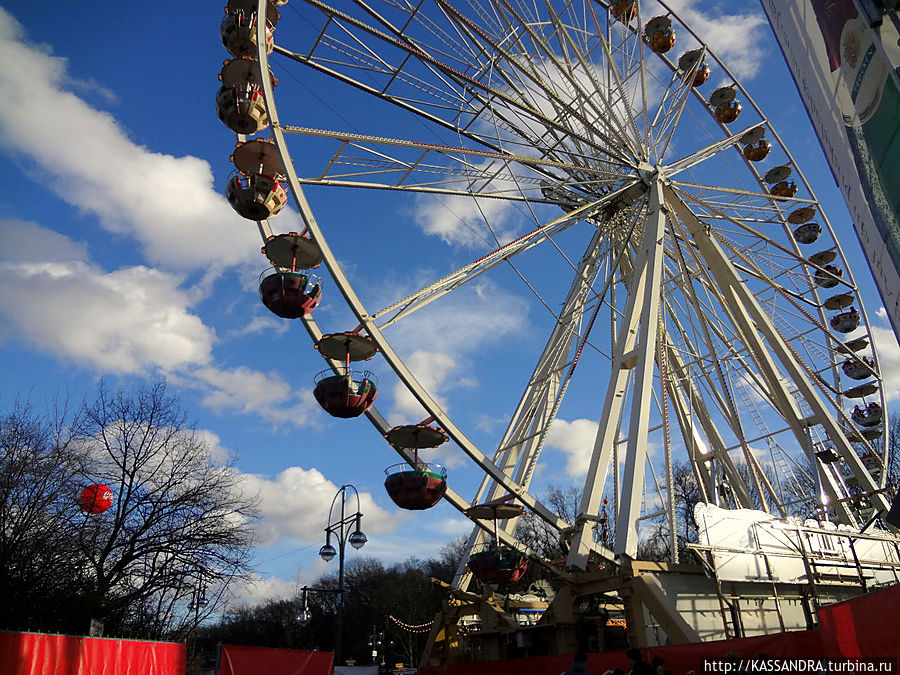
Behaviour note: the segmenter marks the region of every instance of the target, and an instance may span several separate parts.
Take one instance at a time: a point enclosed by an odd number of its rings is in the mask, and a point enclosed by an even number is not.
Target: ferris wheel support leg
[[[837,452],[852,471],[863,491],[871,494],[870,499],[876,510],[889,511],[889,504],[883,493],[876,493],[877,486],[855,451],[832,413],[821,398],[784,339],[774,326],[707,228],[690,210],[671,189],[666,188],[666,200],[689,230],[717,283],[727,295],[731,296],[734,314],[770,388],[769,394],[780,400],[782,413],[801,447],[806,447],[806,428],[820,424]],[[801,418],[775,364],[775,358],[813,413],[809,418]],[[840,521],[852,526],[859,525],[845,501],[833,504]]]
[[[586,517],[598,511],[621,415],[630,373],[633,380],[626,458],[616,517],[616,537],[614,553],[632,556],[636,553],[638,538],[637,524],[640,511],[645,469],[649,416],[653,398],[650,393],[652,387],[658,337],[661,275],[663,260],[665,221],[660,178],[655,175],[651,180],[649,209],[630,284],[628,301],[620,328],[613,358],[610,382],[592,455],[568,561],[568,565],[585,568],[593,536],[593,525]]]

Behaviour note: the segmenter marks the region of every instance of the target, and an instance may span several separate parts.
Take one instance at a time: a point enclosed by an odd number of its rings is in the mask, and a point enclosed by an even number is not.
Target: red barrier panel
[[[0,675],[185,675],[185,645],[180,643],[153,642],[104,638],[93,638],[33,633],[0,632]]]
[[[824,656],[840,656],[897,657],[900,652],[900,585],[896,585],[822,608],[818,612]]]
[[[809,630],[745,638],[641,649],[642,658],[649,663],[653,657],[663,657],[666,668],[674,673],[684,674],[693,669],[699,675],[703,673],[702,659],[723,659],[728,652],[735,652],[746,658],[752,658],[763,652],[772,658],[808,658],[822,654],[818,630]],[[573,656],[547,656],[518,659],[428,667],[421,670],[424,675],[559,675],[572,665]],[[631,668],[624,651],[589,652],[587,667],[594,675],[599,675],[615,668],[621,668],[627,673]]]
[[[641,650],[644,660],[649,662],[654,656],[663,658],[667,669],[674,673],[685,673],[690,670],[695,670],[698,675],[704,672],[702,659],[723,659],[730,652],[734,652],[746,660],[764,654],[771,658],[797,658],[808,659],[821,655],[821,638],[818,630],[814,629],[733,639],[650,648]]]
[[[666,668],[672,672],[682,674],[692,670],[700,675],[704,672],[702,659],[723,659],[728,652],[735,652],[745,659],[755,658],[760,654],[779,659],[806,659],[831,656],[896,657],[900,655],[900,584],[820,609],[818,613],[820,628],[736,639],[641,649],[642,658],[648,662],[655,657],[663,657]],[[422,675],[558,675],[571,665],[573,656],[545,656],[520,659],[456,664],[422,668]],[[587,668],[596,675],[600,675],[611,669],[620,668],[628,672],[630,668],[624,651],[589,653]]]
[[[221,655],[221,668],[220,675],[258,675],[262,674],[279,675],[331,675],[333,671],[333,652],[325,652],[228,645],[223,645]]]

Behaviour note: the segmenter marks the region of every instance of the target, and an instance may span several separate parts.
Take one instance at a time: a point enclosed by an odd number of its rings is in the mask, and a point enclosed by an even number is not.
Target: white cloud
[[[576,419],[571,422],[561,419],[555,419],[548,433],[546,442],[547,446],[554,447],[560,450],[567,456],[566,473],[572,477],[584,477],[588,470],[596,436],[599,427],[598,423],[587,419]]]
[[[467,536],[473,529],[474,525],[469,519],[460,517],[442,520],[435,524],[431,527],[432,531],[454,538],[462,536]]]
[[[764,15],[759,9],[742,14],[711,13],[702,10],[699,0],[670,0],[669,5],[704,41],[716,56],[720,58],[737,78],[753,78],[759,71],[766,53],[759,46],[764,43],[767,21]],[[691,37],[676,27],[678,38],[678,48],[685,50],[690,49]]]
[[[228,331],[226,336],[233,337],[240,337],[265,333],[283,334],[288,331],[290,324],[283,320],[276,319],[272,316],[261,315],[254,316],[248,324]]]
[[[277,373],[268,374],[245,367],[223,368],[215,363],[212,352],[217,339],[215,332],[192,311],[198,295],[182,289],[178,276],[140,266],[106,272],[85,260],[85,247],[60,234],[34,223],[0,219],[0,341],[16,339],[85,368],[110,374],[164,375],[175,385],[201,390],[204,404],[221,413],[235,411],[282,424],[304,425],[310,419],[309,410],[315,406],[309,391],[296,391]]]
[[[223,465],[227,463],[233,455],[231,450],[221,445],[221,438],[211,430],[196,430],[196,437],[204,444],[208,451],[211,461],[217,465]]]
[[[325,478],[321,471],[294,466],[286,468],[273,479],[254,474],[246,474],[245,485],[250,493],[259,493],[261,500],[259,508],[261,518],[257,530],[260,545],[269,546],[284,537],[293,537],[305,540],[322,540],[327,514],[325,508],[329,505],[340,487]],[[364,492],[360,495],[360,510],[363,514],[362,529],[367,535],[392,532],[411,515],[403,511],[389,512],[379,507],[369,493]],[[356,501],[350,496],[351,509],[356,507]]]
[[[445,390],[450,383],[448,377],[457,367],[456,361],[450,356],[443,353],[424,350],[416,350],[404,361],[416,376],[417,380],[430,392],[440,406],[447,412],[450,412],[446,399],[437,393]],[[425,411],[413,395],[400,381],[394,385],[394,407],[390,415],[397,418],[418,421],[426,415]]]
[[[88,262],[86,245],[72,240],[66,236],[45,228],[34,222],[0,217],[0,261],[27,263],[54,262]]]
[[[245,367],[222,368],[211,365],[189,371],[187,379],[179,380],[181,384],[199,389],[203,394],[202,403],[210,409],[223,412],[234,411],[250,415],[256,415],[270,422],[302,426],[310,421],[310,413],[317,405],[308,390],[296,391],[277,373],[265,373]]]
[[[62,263],[0,263],[0,313],[10,334],[24,339],[44,350],[89,368],[118,373],[137,373],[156,367],[165,371],[208,361],[215,337],[213,331],[188,310],[188,302],[175,277],[144,267],[133,267],[106,273],[91,265],[79,262]]]
[[[230,598],[228,604],[229,608],[241,605],[254,606],[259,605],[269,600],[279,600],[290,599],[296,596],[299,591],[298,581],[290,580],[285,580],[278,577],[262,577],[254,572],[248,580],[238,580],[229,587]]]
[[[112,115],[93,107],[63,87],[68,80],[66,59],[51,55],[48,48],[25,43],[22,29],[12,16],[0,8],[0,88],[0,97],[17,104],[0,108],[0,147],[20,158],[30,158],[41,169],[46,187],[74,206],[97,216],[105,229],[136,238],[143,245],[146,256],[153,262],[181,269],[214,264],[223,268],[258,256],[258,240],[255,226],[235,214],[222,195],[214,189],[212,171],[207,161],[192,156],[179,157],[158,153],[133,142]]]
[[[424,195],[417,200],[418,209],[414,216],[416,222],[426,234],[438,236],[449,245],[470,248],[493,248],[497,245],[488,225],[503,245],[515,238],[522,226],[522,218],[520,212],[513,207],[513,202],[495,199],[484,199],[478,200],[465,196],[438,197],[431,195]]]

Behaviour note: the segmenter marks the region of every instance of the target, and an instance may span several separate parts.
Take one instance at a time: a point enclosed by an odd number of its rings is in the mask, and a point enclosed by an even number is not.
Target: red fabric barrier
[[[185,645],[178,643],[155,642],[28,633],[0,632],[0,675],[185,675]]]
[[[681,675],[691,670],[703,675],[702,659],[721,659],[729,652],[734,652],[747,659],[763,653],[772,658],[807,658],[848,656],[879,657],[900,657],[900,584],[820,609],[818,613],[820,625],[817,629],[726,640],[641,649],[642,657],[647,662],[657,656],[663,658],[667,669]],[[422,675],[559,675],[571,665],[573,656],[546,656],[523,659],[458,664],[422,668]],[[628,672],[629,666],[624,651],[588,654],[588,669],[596,675],[618,667]]]
[[[333,652],[308,651],[228,645],[222,645],[220,675],[331,675],[333,671]]]
[[[654,656],[663,658],[667,669],[674,673],[685,673],[690,670],[695,670],[698,675],[703,674],[702,659],[720,659],[730,652],[735,652],[745,659],[754,658],[762,652],[771,658],[811,658],[821,655],[821,639],[818,629],[723,640],[641,649],[644,660],[649,662]]]
[[[818,613],[824,656],[836,656],[897,657],[900,653],[900,585],[896,585],[822,608]]]
[[[752,658],[763,652],[772,658],[808,658],[822,654],[818,630],[811,630],[736,639],[641,649],[642,657],[648,664],[653,657],[663,657],[667,670],[682,675],[693,669],[699,675],[703,674],[702,659],[718,659],[733,651],[745,658]],[[559,675],[572,665],[572,656],[548,656],[475,663],[465,663],[423,668],[422,675]],[[587,669],[595,675],[601,675],[607,670],[622,668],[626,673],[630,670],[625,651],[588,653]]]

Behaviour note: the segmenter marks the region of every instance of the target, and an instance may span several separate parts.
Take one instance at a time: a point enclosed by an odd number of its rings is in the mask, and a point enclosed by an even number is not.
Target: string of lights
[[[415,633],[425,633],[430,631],[430,629],[434,622],[433,620],[427,623],[416,625],[408,624],[398,619],[392,615],[388,616],[394,623],[408,632]]]

